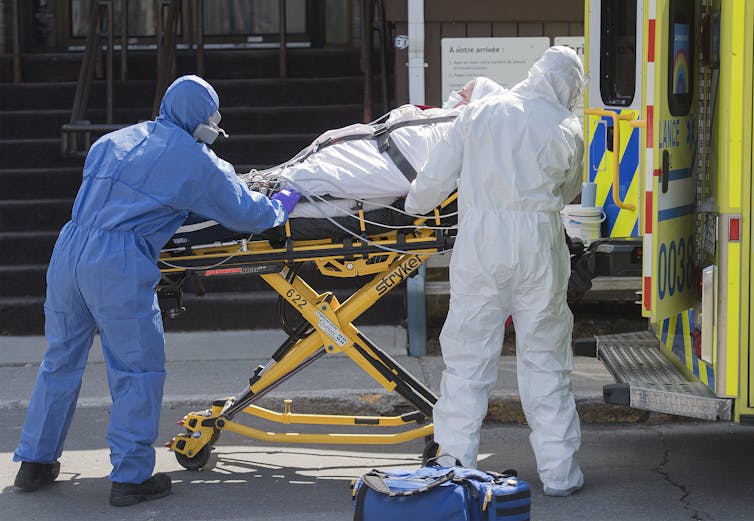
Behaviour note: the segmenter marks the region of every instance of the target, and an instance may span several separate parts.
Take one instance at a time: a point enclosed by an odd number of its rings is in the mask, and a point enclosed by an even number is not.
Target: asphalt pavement
[[[175,491],[169,498],[126,509],[113,509],[107,504],[109,463],[104,433],[110,401],[101,347],[98,340],[91,351],[78,406],[61,461],[63,470],[56,484],[32,496],[15,491],[11,483],[18,467],[11,459],[45,345],[43,337],[0,337],[0,436],[0,520],[175,520],[191,518],[201,521],[257,519],[268,521],[299,519],[310,521],[352,518],[349,481],[372,468],[418,466],[424,442],[421,438],[394,445],[375,446],[270,444],[231,433],[223,434],[203,472],[183,471],[172,452],[157,448],[157,471],[171,473]],[[518,398],[514,355],[500,357],[498,383],[491,394],[489,413],[482,437],[480,457],[484,469],[516,468],[533,486],[533,518],[542,520],[585,519],[644,519],[683,520],[748,519],[748,504],[735,498],[750,497],[751,478],[739,480],[735,493],[728,494],[721,477],[732,471],[728,466],[708,476],[718,488],[696,487],[698,473],[672,467],[678,448],[705,456],[700,447],[711,446],[740,455],[751,439],[750,432],[731,425],[652,422],[647,413],[602,403],[602,386],[613,379],[597,359],[576,356],[572,382],[585,434],[579,458],[588,477],[588,487],[576,497],[559,500],[543,497],[538,479]],[[183,430],[174,424],[184,413],[204,407],[213,400],[242,393],[254,368],[265,363],[286,337],[279,330],[167,333],[167,371],[159,443]],[[292,400],[294,412],[367,415],[406,412],[405,402],[395,393],[385,391],[345,355],[326,355],[265,396],[259,404],[280,411],[286,398]],[[440,356],[408,357],[406,331],[399,327],[363,327],[361,332],[437,393],[443,364]],[[667,441],[678,432],[684,435],[675,447]],[[707,459],[716,462],[721,456],[712,452]],[[714,464],[701,462],[701,468],[713,468]],[[741,460],[742,473],[751,466]],[[700,433],[711,429],[715,431],[705,437]]]

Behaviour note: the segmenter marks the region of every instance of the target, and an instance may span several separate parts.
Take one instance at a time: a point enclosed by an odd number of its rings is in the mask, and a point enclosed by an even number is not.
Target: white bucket
[[[581,239],[587,247],[590,242],[600,239],[601,234],[601,224],[607,217],[600,206],[585,207],[578,205],[566,205],[561,213],[561,217],[567,233],[571,237],[577,237]]]

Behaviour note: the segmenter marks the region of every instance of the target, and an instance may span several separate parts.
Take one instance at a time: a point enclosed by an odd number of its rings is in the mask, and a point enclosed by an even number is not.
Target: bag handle
[[[435,456],[426,460],[424,466],[428,467],[431,466],[439,466],[438,461],[440,457],[447,456],[454,458],[455,462],[455,466],[462,467],[462,463],[459,459],[448,453],[443,453]]]
[[[448,469],[445,473],[433,479],[423,486],[413,490],[401,491],[393,491],[387,484],[385,479],[388,475],[382,471],[374,470],[362,476],[362,482],[376,492],[393,497],[414,495],[426,492],[443,484],[453,479],[454,475],[453,469]]]
[[[518,476],[517,470],[510,468],[511,469],[506,469],[501,472],[489,471],[484,471],[490,475],[497,480],[501,480],[509,478],[513,478]]]
[[[357,492],[353,520],[356,521],[364,521],[364,505],[366,498],[366,493],[368,489],[393,497],[399,497],[408,496],[425,492],[453,479],[454,474],[453,469],[449,469],[442,475],[436,478],[422,487],[411,491],[394,492],[386,485],[385,478],[389,475],[384,472],[375,469],[362,476],[362,484]]]

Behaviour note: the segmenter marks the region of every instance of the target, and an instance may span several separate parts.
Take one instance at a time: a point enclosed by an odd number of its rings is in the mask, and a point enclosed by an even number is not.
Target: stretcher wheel
[[[192,471],[197,471],[202,469],[208,462],[211,452],[211,445],[207,444],[193,457],[189,457],[183,454],[176,452],[175,455],[179,464],[186,469]]]

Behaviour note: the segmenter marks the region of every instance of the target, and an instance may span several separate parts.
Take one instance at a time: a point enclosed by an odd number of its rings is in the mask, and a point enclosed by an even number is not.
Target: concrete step
[[[0,83],[0,110],[66,110],[70,112],[73,106],[76,88],[76,81],[62,81],[58,82],[27,82],[18,84],[10,83]],[[113,98],[116,106],[124,106],[135,105],[147,107],[151,107],[154,97],[155,81],[135,81],[123,82],[117,81],[114,86]],[[87,107],[95,109],[105,107],[106,91],[105,83],[101,81],[94,81],[91,87]]]
[[[272,291],[253,291],[249,292],[215,293],[200,297],[186,295],[184,302],[187,311],[177,319],[164,318],[165,331],[195,331],[253,329],[267,329],[278,326],[279,320],[277,303],[278,294]],[[43,311],[44,297],[24,297],[8,298],[0,298],[0,335],[40,335],[44,333],[44,315]],[[354,323],[360,324],[375,325],[398,325],[405,321],[405,296],[404,285],[387,294]],[[161,304],[166,309],[175,305],[170,301],[165,301]]]
[[[61,151],[61,138],[0,140],[0,155],[3,161],[3,169],[21,169],[28,168],[33,169],[64,168],[82,165],[82,158],[72,157],[63,157]]]
[[[209,80],[218,93],[221,108],[234,106],[247,107],[258,107],[357,104],[363,103],[363,78],[358,76],[343,76],[323,78],[274,78]],[[76,88],[76,81],[54,83],[0,83],[0,110],[25,110],[72,109]],[[151,119],[151,110],[155,93],[155,82],[146,80],[115,81],[113,96],[115,107],[142,107],[150,109],[146,117]],[[95,81],[91,87],[87,108],[94,110],[104,110],[106,97],[105,82]]]
[[[43,311],[44,297],[38,297],[22,297],[14,298],[0,297],[0,337],[8,335],[37,335],[44,334],[44,315]]]
[[[61,157],[60,127],[70,119],[82,54],[73,53],[22,55],[23,84],[11,84],[12,58],[7,54],[0,57],[0,186],[0,311],[0,335],[12,329],[20,334],[40,334],[43,330],[42,308],[47,264],[60,228],[69,219],[72,202],[81,181],[82,158]],[[218,142],[214,150],[240,172],[272,166],[290,158],[323,131],[362,120],[363,86],[359,49],[298,49],[289,51],[289,77],[278,77],[278,50],[206,51],[206,77],[219,93],[224,126],[233,138]],[[188,294],[185,301],[200,314],[179,319],[166,327],[191,330],[248,327],[267,327],[277,313],[276,296],[258,276],[242,280],[225,279],[206,283],[208,297],[200,299]],[[127,124],[151,118],[155,89],[156,56],[154,52],[129,53],[129,80],[114,82],[115,123]],[[316,272],[303,270],[304,279],[319,291],[331,290],[344,300],[364,282],[354,279],[328,279]],[[394,291],[367,314],[379,322],[403,320],[405,315],[403,287]],[[95,123],[105,122],[106,84],[96,79],[91,87],[86,118]],[[194,53],[178,52],[177,74],[194,73]],[[117,53],[115,77],[119,77]]]
[[[357,104],[319,105],[304,105],[292,107],[283,106],[267,107],[230,107],[221,110],[222,118],[221,126],[231,135],[231,139],[237,135],[278,134],[284,134],[289,132],[302,133],[314,133],[318,135],[328,130],[362,121],[363,105]]]
[[[166,329],[170,331],[192,331],[222,329],[261,329],[279,326],[279,315],[277,303],[278,295],[275,291],[259,291],[249,292],[228,292],[209,294],[203,297],[187,295],[183,303],[187,311],[177,318],[164,320]],[[354,323],[361,324],[375,324],[388,325],[399,324],[406,318],[404,285],[389,293],[368,310]],[[341,298],[348,296],[346,292],[335,291],[336,297]],[[167,301],[161,304],[164,310],[172,304]]]
[[[81,182],[83,159],[79,159],[77,166],[30,169],[21,168],[15,169],[0,169],[0,186],[2,186],[2,198],[6,200],[25,199],[35,199],[64,197],[74,199]]]
[[[47,266],[52,249],[45,253],[39,246],[34,258],[41,262],[34,264],[8,264],[0,265],[0,297],[26,297],[33,296],[40,297],[45,294],[45,277]],[[300,267],[299,276],[316,291],[322,293],[332,290],[342,300],[348,297],[373,278],[369,276],[348,278],[330,277],[321,274],[312,263],[305,263]],[[247,276],[201,278],[200,284],[208,294],[236,292],[270,291],[268,284],[261,277],[251,274]],[[186,295],[194,294],[199,288],[191,278],[185,285]],[[21,234],[15,233],[14,238]],[[19,242],[16,237],[15,244]],[[50,232],[53,236],[56,232]],[[13,245],[13,241],[8,242]]]
[[[291,158],[308,145],[317,137],[318,133],[308,134],[270,134],[248,135],[238,135],[228,139],[219,140],[211,147],[216,154],[232,164],[259,163],[280,164]]]
[[[0,298],[39,297],[45,295],[46,286],[45,275],[46,277],[47,264],[28,264],[30,265],[7,266],[0,266]]]
[[[4,232],[0,233],[0,266],[11,266],[43,264],[48,262],[56,239],[58,235],[58,231],[52,232],[47,231],[45,232],[35,231],[33,232]]]
[[[313,105],[340,105],[363,104],[363,78],[359,76],[341,76],[337,77],[311,77],[282,79],[276,78],[210,80],[220,99],[221,111],[226,107],[271,107],[282,106],[295,107]]]
[[[52,138],[60,138],[62,125],[69,123],[71,118],[71,108],[63,109],[38,110],[34,109],[26,110],[0,110],[0,139],[8,140],[17,139]],[[143,107],[118,109],[114,111],[113,121],[134,123],[151,118],[151,107]],[[88,111],[86,118],[92,122],[105,122],[107,118],[105,109]]]
[[[24,110],[0,110],[0,140],[42,138],[53,138],[60,135],[60,126],[70,121],[70,108],[66,109],[54,109],[41,111],[36,109]]]
[[[46,277],[47,264],[0,266],[0,298],[37,297],[44,296],[46,288],[45,275]],[[269,286],[259,276],[249,276],[247,277],[226,277],[211,279],[203,279],[202,284],[206,292],[210,294],[233,292],[269,291]],[[301,274],[307,282],[317,288],[324,288],[320,291],[337,289],[345,294],[355,291],[358,287],[354,288],[352,279],[345,279],[327,278],[317,273]],[[195,283],[188,281],[185,287],[187,295],[193,295],[196,290]]]
[[[311,142],[319,134],[313,133],[291,134],[237,135],[230,139],[218,140],[212,147],[216,154],[232,164],[279,164],[292,157]],[[74,166],[81,165],[81,158],[61,156],[61,138],[47,138],[45,139],[17,139],[0,141],[0,155],[3,159],[3,166],[8,169],[21,169],[27,167],[36,169]]]
[[[263,78],[279,76],[279,53],[277,49],[242,49],[236,50],[204,50],[205,70],[203,77],[210,79],[239,78]],[[328,77],[361,74],[359,49],[345,48],[330,48],[326,49],[287,49],[288,77]],[[51,81],[57,82],[76,81],[79,75],[83,51],[62,53],[26,53],[21,56],[22,79],[26,82]],[[157,52],[152,51],[129,51],[128,56],[128,75],[130,80],[141,80],[155,78],[157,74]],[[178,75],[195,74],[197,70],[195,52],[179,50],[176,56],[176,70]],[[13,77],[13,65],[11,52],[0,57],[0,78],[10,82]],[[120,54],[116,51],[114,55],[114,77],[120,78]]]
[[[360,121],[362,117],[362,106],[358,104],[348,105],[313,105],[294,107],[227,107],[222,109],[222,119],[221,126],[232,136],[247,134],[283,134],[291,131],[307,133],[321,133],[327,130]],[[69,123],[71,115],[70,109],[32,110],[12,110],[0,111],[0,139],[58,138],[61,134],[61,125]],[[150,118],[151,108],[131,108],[115,110],[114,121],[133,123]],[[86,116],[93,122],[102,122],[106,120],[105,110],[90,110]]]
[[[72,197],[62,199],[37,199],[15,200],[0,200],[0,232],[49,231],[57,231],[70,219],[73,202]]]

